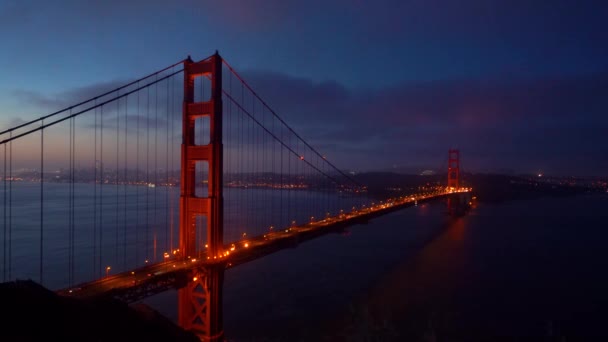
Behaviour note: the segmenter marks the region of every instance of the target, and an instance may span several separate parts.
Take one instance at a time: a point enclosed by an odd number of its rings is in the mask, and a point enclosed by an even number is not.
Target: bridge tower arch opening
[[[184,62],[184,94],[182,116],[180,219],[179,235],[180,239],[180,254],[184,260],[199,258],[204,254],[211,257],[220,255],[223,251],[223,183],[222,102],[222,60],[218,52],[209,58],[198,62],[193,62],[189,57]],[[178,291],[178,318],[180,326],[195,333],[204,341],[223,341],[222,309],[223,265],[217,267],[194,271],[186,286]],[[196,164],[207,161],[208,167],[208,196],[197,196],[196,187]],[[199,77],[206,77],[211,79],[211,98],[207,101],[195,102],[195,80]],[[198,141],[209,142],[201,146],[195,143],[195,121],[201,118],[209,119],[209,137],[199,137]],[[206,248],[197,244],[196,228],[197,218],[206,225]],[[202,215],[206,220],[200,220]]]

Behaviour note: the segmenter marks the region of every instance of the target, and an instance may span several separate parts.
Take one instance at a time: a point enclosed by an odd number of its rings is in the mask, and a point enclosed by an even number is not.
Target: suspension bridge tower
[[[211,257],[221,255],[223,245],[223,181],[222,106],[222,59],[217,52],[209,58],[195,63],[189,57],[184,63],[184,90],[181,156],[180,229],[180,255],[185,259],[200,257],[202,252]],[[202,341],[223,341],[222,304],[222,294],[224,267],[221,265],[215,268],[198,269],[178,293],[178,319],[181,327],[197,334]],[[203,165],[206,161],[208,166],[208,193],[206,197],[196,197],[196,164]],[[211,81],[211,96],[208,101],[194,102],[195,80],[199,77],[208,77]],[[205,145],[195,145],[195,121],[209,117],[209,143]],[[196,235],[197,231],[196,227],[197,217],[206,217],[206,248],[203,249]]]
[[[453,217],[462,216],[469,208],[471,204],[471,194],[469,191],[463,192],[458,191],[450,194],[447,199],[447,210],[449,215]],[[458,149],[450,149],[448,152],[448,190],[463,190],[461,181],[460,180],[460,154]]]
[[[459,149],[449,149],[448,158],[448,180],[447,187],[449,188],[458,189],[460,185],[460,176]]]

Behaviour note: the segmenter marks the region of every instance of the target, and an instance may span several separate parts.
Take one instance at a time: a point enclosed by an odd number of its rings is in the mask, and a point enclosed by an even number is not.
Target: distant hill
[[[418,187],[423,186],[436,186],[442,177],[438,175],[426,176],[407,174],[403,174],[391,172],[367,172],[354,175],[354,179],[360,183],[366,185],[368,188],[368,193],[373,196],[386,197],[386,195],[402,193],[410,193],[418,191]]]
[[[543,179],[537,179],[532,176],[483,173],[472,174],[468,173],[461,173],[461,185],[473,188],[481,201],[500,201],[516,199],[531,198],[542,196],[561,196],[590,191],[587,187],[580,185],[562,184],[558,181],[549,182]],[[447,180],[447,174],[425,175],[402,174],[393,172],[368,172],[356,174],[353,178],[368,187],[369,196],[381,198],[420,191],[420,187],[427,188],[438,186],[446,186]]]

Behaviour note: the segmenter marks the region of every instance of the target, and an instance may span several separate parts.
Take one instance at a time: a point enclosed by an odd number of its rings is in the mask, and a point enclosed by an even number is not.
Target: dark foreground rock
[[[18,281],[0,284],[0,341],[105,341],[198,341],[195,335],[181,329],[169,320],[142,304],[133,306],[118,301],[108,300],[81,300],[59,296],[32,281]]]

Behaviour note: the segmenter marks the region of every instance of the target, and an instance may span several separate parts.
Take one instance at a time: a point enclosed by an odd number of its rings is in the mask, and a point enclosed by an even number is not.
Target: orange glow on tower
[[[449,149],[448,168],[448,182],[447,186],[450,188],[458,189],[460,185],[459,176],[459,149]]]
[[[222,121],[222,60],[218,52],[206,60],[194,62],[189,58],[184,62],[184,91],[181,157],[180,229],[179,227],[181,257],[185,259],[192,256],[194,262],[201,252],[211,255],[222,254],[223,236],[223,203],[222,184],[223,166]],[[223,267],[218,269],[198,270],[189,283],[178,292],[179,320],[180,326],[197,334],[202,341],[223,341],[222,310]],[[195,193],[196,179],[195,180],[196,162],[208,162],[208,197],[197,197]],[[210,135],[208,145],[195,145],[195,119],[208,117],[210,122]],[[199,77],[209,77],[211,81],[211,97],[209,101],[194,102],[195,80]],[[199,252],[196,240],[196,216],[206,216],[207,248]]]

